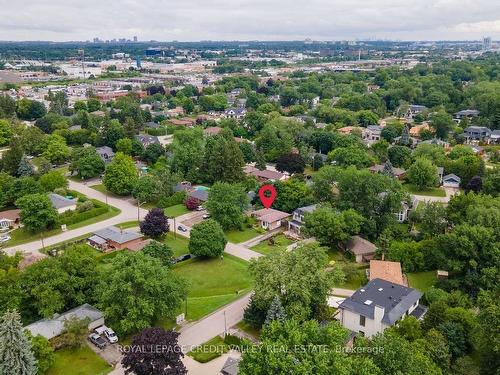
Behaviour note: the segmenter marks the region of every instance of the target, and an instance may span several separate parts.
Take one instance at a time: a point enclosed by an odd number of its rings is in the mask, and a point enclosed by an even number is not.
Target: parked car
[[[91,333],[88,337],[88,340],[94,344],[96,346],[101,349],[103,349],[105,348],[107,344],[106,342],[99,334],[95,333]]]
[[[210,218],[210,214],[205,214],[201,217],[204,219],[206,219]]]
[[[12,238],[8,235],[3,235],[1,236],[0,237],[0,243],[4,243],[10,240]]]
[[[199,205],[196,209],[196,211],[203,211],[204,209],[204,207],[200,205],[200,207]]]
[[[187,232],[187,228],[184,226],[183,225],[179,225],[177,229],[182,232]]]
[[[103,326],[97,327],[95,330],[96,333],[100,335],[103,335],[110,343],[114,343],[118,342],[118,338],[115,332],[110,328],[104,325]]]

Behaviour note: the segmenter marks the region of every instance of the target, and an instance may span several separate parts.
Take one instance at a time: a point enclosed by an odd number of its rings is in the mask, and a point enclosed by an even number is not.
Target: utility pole
[[[224,310],[224,331],[226,337],[227,335],[227,327],[226,314],[226,310]]]

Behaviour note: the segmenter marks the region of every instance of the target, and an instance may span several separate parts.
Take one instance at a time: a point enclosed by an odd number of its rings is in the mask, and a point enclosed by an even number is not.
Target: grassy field
[[[80,348],[75,350],[68,350],[66,349],[55,351],[55,361],[52,367],[48,370],[47,375],[103,375],[109,373],[113,368],[104,361],[104,360],[95,353],[86,345],[85,345]]]
[[[238,230],[234,230],[226,231],[225,234],[228,241],[234,243],[239,243],[247,241],[259,235],[263,234],[252,227],[252,228],[244,228],[244,230],[240,231]]]
[[[410,193],[413,194],[425,196],[445,197],[446,193],[443,189],[439,188],[431,188],[427,190],[418,190],[414,185],[410,184],[403,184],[404,189]]]
[[[362,264],[356,263],[348,258],[340,251],[328,250],[328,256],[332,265],[336,264],[344,267],[349,265],[351,271],[347,273],[346,281],[343,283],[334,285],[335,287],[353,290],[355,290],[367,283],[366,273],[365,271],[368,266],[367,264]]]
[[[426,292],[429,288],[435,284],[437,280],[436,271],[429,271],[425,272],[407,273],[408,283],[410,287],[417,289],[422,292]]]
[[[189,284],[189,289],[187,305],[187,319],[192,320],[196,320],[239,298],[245,293],[251,290],[253,282],[248,270],[248,263],[235,257],[226,254],[223,259],[218,258],[206,259],[195,259],[180,263],[172,267],[173,272],[181,276],[187,280]]]
[[[12,239],[5,246],[16,246],[25,243],[33,241],[40,240],[40,234],[35,233],[35,234],[28,231],[24,228],[19,228],[9,233]],[[77,223],[73,224],[67,226],[67,230],[70,230],[79,228],[99,222],[113,217],[119,214],[121,211],[117,208],[109,206],[109,210],[105,213]],[[56,228],[51,230],[45,231],[43,233],[43,237],[45,238],[56,235],[62,232],[60,228]]]
[[[224,353],[228,351],[228,348],[224,341],[220,336],[217,336],[212,339],[201,345],[193,350],[186,355],[188,355],[197,361],[201,363],[206,363],[220,356]]]
[[[261,331],[257,329],[254,328],[244,321],[242,319],[236,326],[237,328],[246,333],[252,336],[257,339],[260,337]]]
[[[172,217],[177,217],[189,212],[189,211],[185,206],[184,204],[179,204],[169,207],[165,208],[164,211],[165,215],[171,218]]]
[[[274,252],[279,251],[286,250],[287,246],[295,242],[290,239],[286,238],[282,233],[273,237],[274,243],[272,244],[269,240],[265,240],[259,244],[251,248],[251,249],[264,255],[268,255]]]

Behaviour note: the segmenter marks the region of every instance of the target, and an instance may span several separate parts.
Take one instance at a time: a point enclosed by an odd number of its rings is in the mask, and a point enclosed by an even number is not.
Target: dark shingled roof
[[[384,308],[384,316],[381,322],[392,325],[401,318],[403,314],[407,312],[410,307],[421,298],[422,294],[417,290],[380,279],[375,279],[359,289],[350,297],[345,299],[339,306],[339,308],[345,309],[367,317],[373,320],[375,307],[376,306]]]

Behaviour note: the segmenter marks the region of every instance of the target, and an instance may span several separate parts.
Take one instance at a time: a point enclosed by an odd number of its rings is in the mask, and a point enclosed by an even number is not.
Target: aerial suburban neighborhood
[[[135,36],[81,41],[63,33],[57,42],[27,42],[24,35],[0,42],[0,375],[244,374],[481,375],[500,374],[500,43],[488,37],[466,41],[407,41],[307,38],[278,41],[235,41],[237,36],[197,42],[142,40]],[[172,9],[173,19],[183,11]]]

